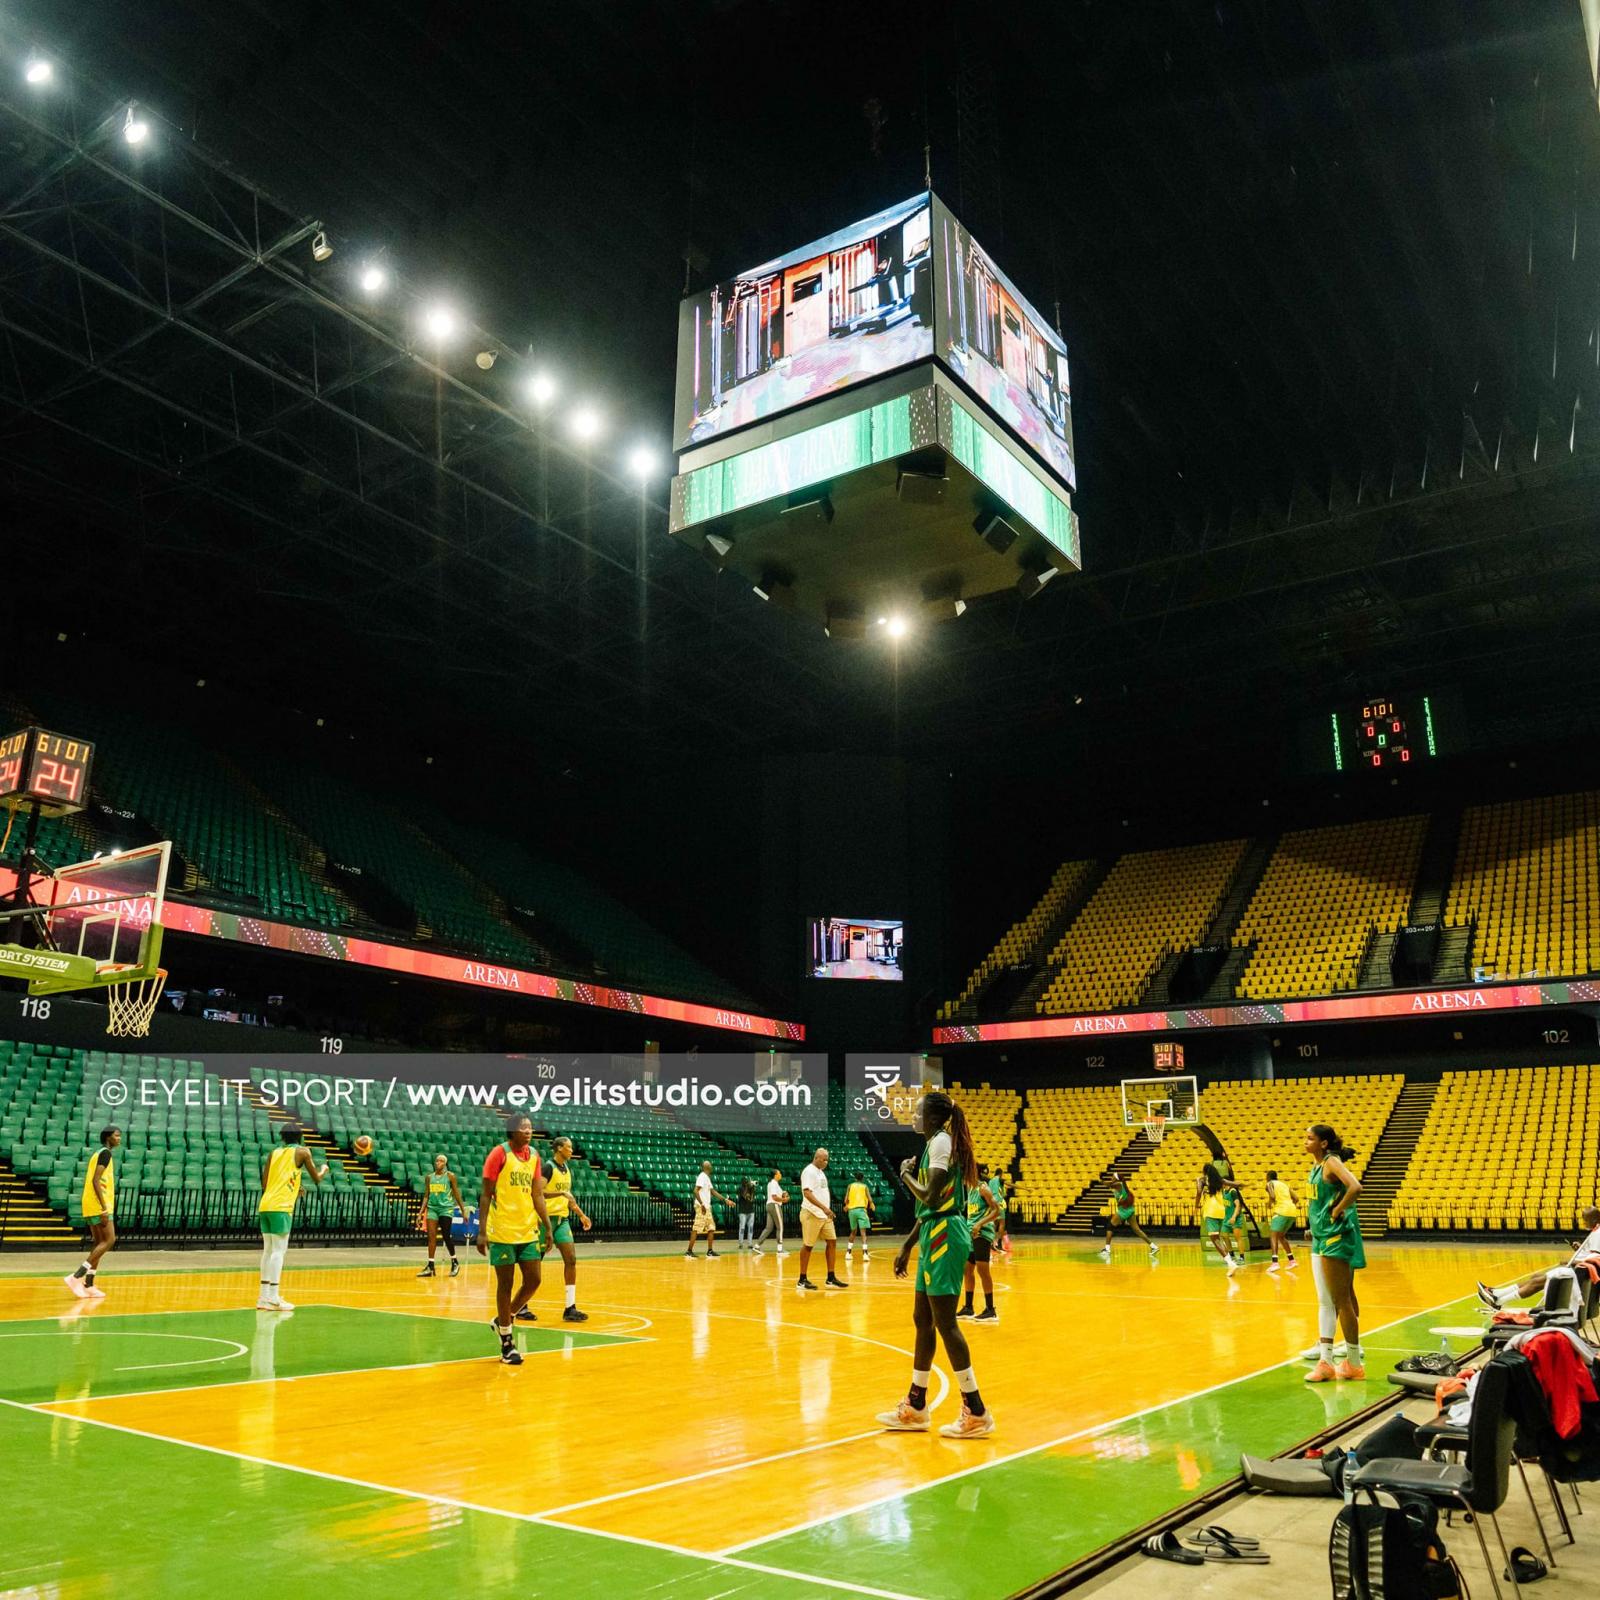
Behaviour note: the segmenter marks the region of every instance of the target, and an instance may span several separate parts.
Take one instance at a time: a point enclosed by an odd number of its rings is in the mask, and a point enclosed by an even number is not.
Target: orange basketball
[[[373,1147],[373,1141],[371,1137],[366,1135],[361,1135],[356,1138],[353,1145],[353,1149],[358,1155],[365,1157],[371,1154]]]

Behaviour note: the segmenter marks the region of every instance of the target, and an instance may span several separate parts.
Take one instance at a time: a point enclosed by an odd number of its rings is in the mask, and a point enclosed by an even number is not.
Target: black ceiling
[[[137,615],[131,650],[302,700],[343,695],[437,727],[491,720],[569,749],[734,750],[770,743],[881,744],[1007,761],[1206,749],[1232,706],[1248,702],[1264,750],[1293,718],[1347,691],[1459,684],[1488,730],[1529,687],[1583,715],[1600,680],[1600,588],[1593,559],[1600,508],[1600,134],[1576,0],[1253,0],[865,6],[782,0],[643,0],[628,4],[168,3],[18,1],[0,26],[0,448],[9,572],[33,593],[25,626],[108,637]],[[602,400],[621,439],[667,439],[678,294],[915,190],[928,145],[935,186],[1042,308],[1057,303],[1072,352],[1086,571],[1025,603],[990,603],[906,646],[896,683],[881,650],[830,644],[667,543],[660,503],[644,508],[648,576],[637,571],[641,511],[624,478],[539,439],[514,401],[513,377],[536,359]],[[413,358],[402,323],[349,310],[349,265],[379,250],[414,290],[447,289],[504,353],[488,376],[460,349],[434,369]],[[90,131],[130,95],[166,120],[138,166]],[[15,79],[18,50],[52,51],[68,81],[50,106]],[[339,251],[325,269],[308,259],[308,224],[325,222]]]

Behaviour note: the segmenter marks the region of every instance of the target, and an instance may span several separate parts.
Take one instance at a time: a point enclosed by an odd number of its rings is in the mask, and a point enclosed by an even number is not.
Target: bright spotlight
[[[380,265],[370,264],[363,268],[359,278],[359,285],[363,292],[369,295],[376,295],[382,292],[387,284],[387,275]]]
[[[29,60],[25,69],[25,81],[31,85],[42,86],[49,84],[53,78],[53,67],[50,61],[36,57]]]
[[[628,468],[637,478],[644,479],[653,476],[658,468],[658,459],[655,451],[646,445],[638,445],[628,455]]]
[[[449,339],[457,329],[457,317],[452,308],[441,303],[432,305],[425,311],[423,319],[424,330],[430,338],[436,341],[443,341]]]
[[[571,431],[576,438],[585,441],[594,440],[600,435],[603,425],[600,415],[592,406],[582,406],[572,414],[569,423]]]
[[[876,625],[880,626],[886,626],[888,619],[884,616],[879,616],[876,620]]]
[[[557,385],[551,376],[541,371],[531,379],[528,385],[528,394],[533,403],[541,407],[547,406],[557,393]]]
[[[141,145],[148,137],[150,129],[148,123],[136,114],[134,106],[130,104],[127,108],[122,131],[124,139],[129,145],[136,146]]]
[[[908,625],[904,617],[897,615],[889,618],[886,625],[890,637],[897,639],[902,638],[908,630]]]

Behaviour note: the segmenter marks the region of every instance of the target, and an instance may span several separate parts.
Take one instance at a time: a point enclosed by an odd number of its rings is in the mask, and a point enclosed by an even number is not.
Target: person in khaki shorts
[[[802,1200],[800,1215],[802,1236],[797,1287],[801,1290],[815,1290],[821,1287],[809,1281],[807,1270],[812,1251],[819,1241],[824,1243],[827,1269],[825,1282],[828,1287],[844,1288],[849,1286],[835,1275],[836,1234],[826,1170],[830,1155],[826,1148],[819,1148],[814,1153],[813,1162],[804,1169],[801,1180]]]

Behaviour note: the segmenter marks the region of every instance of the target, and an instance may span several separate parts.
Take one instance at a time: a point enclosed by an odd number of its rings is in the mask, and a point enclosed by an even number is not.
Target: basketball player
[[[694,1242],[703,1232],[707,1238],[706,1259],[714,1258],[717,1253],[714,1246],[716,1231],[712,1202],[716,1200],[725,1205],[731,1204],[728,1198],[714,1188],[711,1176],[711,1163],[705,1160],[695,1180],[693,1196],[693,1218],[690,1241],[685,1253],[687,1257],[694,1258]]]
[[[1227,1186],[1214,1163],[1209,1162],[1204,1165],[1196,1186],[1196,1199],[1202,1214],[1204,1232],[1228,1267],[1230,1277],[1244,1265],[1243,1261],[1236,1259],[1225,1240],[1229,1228],[1227,1194]]]
[[[1316,1124],[1307,1129],[1305,1148],[1313,1163],[1307,1178],[1309,1229],[1312,1245],[1312,1270],[1318,1296],[1319,1358],[1304,1381],[1362,1380],[1365,1376],[1359,1332],[1359,1312],[1354,1279],[1355,1272],[1367,1265],[1355,1202],[1363,1186],[1346,1164],[1354,1153],[1328,1124]],[[1333,1340],[1336,1323],[1345,1336],[1345,1358],[1336,1365],[1333,1360]]]
[[[439,1154],[434,1159],[433,1167],[426,1177],[425,1202],[424,1206],[427,1241],[427,1261],[418,1278],[431,1278],[435,1276],[435,1252],[441,1236],[450,1259],[450,1277],[457,1277],[461,1268],[452,1234],[453,1219],[457,1209],[465,1216],[466,1210],[455,1173],[449,1169],[447,1155]]]
[[[289,1312],[295,1308],[281,1297],[281,1273],[288,1246],[294,1209],[300,1193],[301,1175],[306,1172],[319,1187],[329,1168],[317,1165],[311,1150],[302,1142],[304,1132],[298,1123],[288,1122],[280,1130],[281,1147],[271,1152],[262,1162],[262,1193],[259,1209],[259,1221],[263,1239],[262,1262],[257,1310]]]
[[[1111,1199],[1112,1209],[1106,1220],[1105,1244],[1099,1253],[1108,1262],[1111,1258],[1111,1241],[1118,1226],[1128,1226],[1147,1246],[1153,1262],[1160,1248],[1143,1230],[1137,1221],[1137,1207],[1130,1188],[1114,1167],[1110,1173],[1113,1187]]]
[[[532,1124],[526,1115],[513,1114],[506,1123],[507,1140],[490,1151],[483,1168],[477,1252],[487,1255],[496,1275],[496,1328],[500,1341],[500,1361],[507,1365],[521,1365],[523,1358],[514,1343],[514,1322],[536,1290],[540,1281],[541,1231],[550,1229],[543,1193],[542,1167],[538,1154],[531,1148]],[[520,1284],[513,1290],[513,1281],[520,1269]]]
[[[116,1188],[114,1154],[121,1144],[122,1135],[120,1127],[112,1125],[101,1130],[100,1139],[101,1147],[90,1162],[82,1193],[81,1208],[91,1239],[91,1246],[85,1260],[64,1281],[71,1292],[80,1298],[104,1298],[104,1292],[95,1286],[96,1269],[103,1258],[115,1246],[114,1208]]]
[[[853,1176],[853,1181],[847,1186],[845,1204],[849,1228],[846,1247],[847,1257],[852,1253],[856,1237],[859,1232],[863,1263],[870,1258],[868,1247],[868,1233],[871,1215],[875,1213],[875,1203],[862,1173],[858,1171]]]
[[[766,1188],[766,1222],[763,1232],[753,1245],[754,1253],[763,1254],[763,1243],[770,1236],[776,1235],[776,1251],[780,1256],[787,1254],[783,1242],[784,1219],[783,1208],[789,1198],[787,1191],[783,1189],[781,1169],[774,1169]]]
[[[836,1232],[829,1185],[825,1174],[831,1156],[826,1148],[820,1147],[814,1152],[813,1161],[804,1168],[801,1177],[802,1200],[800,1216],[802,1235],[797,1286],[802,1291],[816,1291],[819,1287],[810,1281],[807,1270],[814,1247],[820,1242],[824,1245],[826,1265],[825,1285],[841,1289],[849,1286],[836,1275]]]
[[[585,1322],[589,1318],[576,1305],[577,1264],[570,1215],[576,1215],[584,1231],[592,1229],[592,1220],[582,1209],[573,1190],[569,1163],[574,1149],[570,1137],[560,1136],[553,1142],[551,1167],[544,1189],[550,1225],[541,1236],[541,1255],[547,1252],[553,1242],[562,1259],[565,1296],[564,1321],[575,1323]]]
[[[902,1181],[917,1203],[917,1222],[899,1249],[894,1264],[895,1277],[905,1277],[914,1244],[918,1249],[913,1308],[915,1335],[911,1386],[894,1410],[878,1414],[877,1420],[889,1431],[926,1431],[930,1425],[927,1392],[938,1342],[942,1341],[963,1398],[960,1419],[939,1429],[943,1437],[976,1439],[994,1432],[995,1417],[981,1397],[964,1333],[956,1321],[957,1293],[971,1246],[966,1211],[966,1190],[978,1181],[969,1129],[961,1109],[941,1090],[928,1090],[917,1108],[916,1125],[927,1141],[920,1157],[908,1157],[901,1167]]]
[[[977,1169],[980,1182],[967,1193],[967,1218],[972,1250],[963,1271],[963,1303],[957,1314],[958,1319],[997,1323],[999,1319],[994,1303],[993,1284],[990,1263],[1001,1211],[987,1177],[987,1168],[980,1164]],[[975,1279],[981,1279],[985,1296],[985,1310],[975,1314],[973,1302]]]
[[[1280,1248],[1287,1258],[1287,1265],[1292,1269],[1298,1266],[1289,1232],[1298,1218],[1298,1210],[1296,1198],[1290,1185],[1279,1179],[1275,1169],[1266,1174],[1265,1184],[1268,1204],[1269,1234],[1272,1250],[1272,1259],[1267,1269],[1270,1274],[1280,1271]]]

